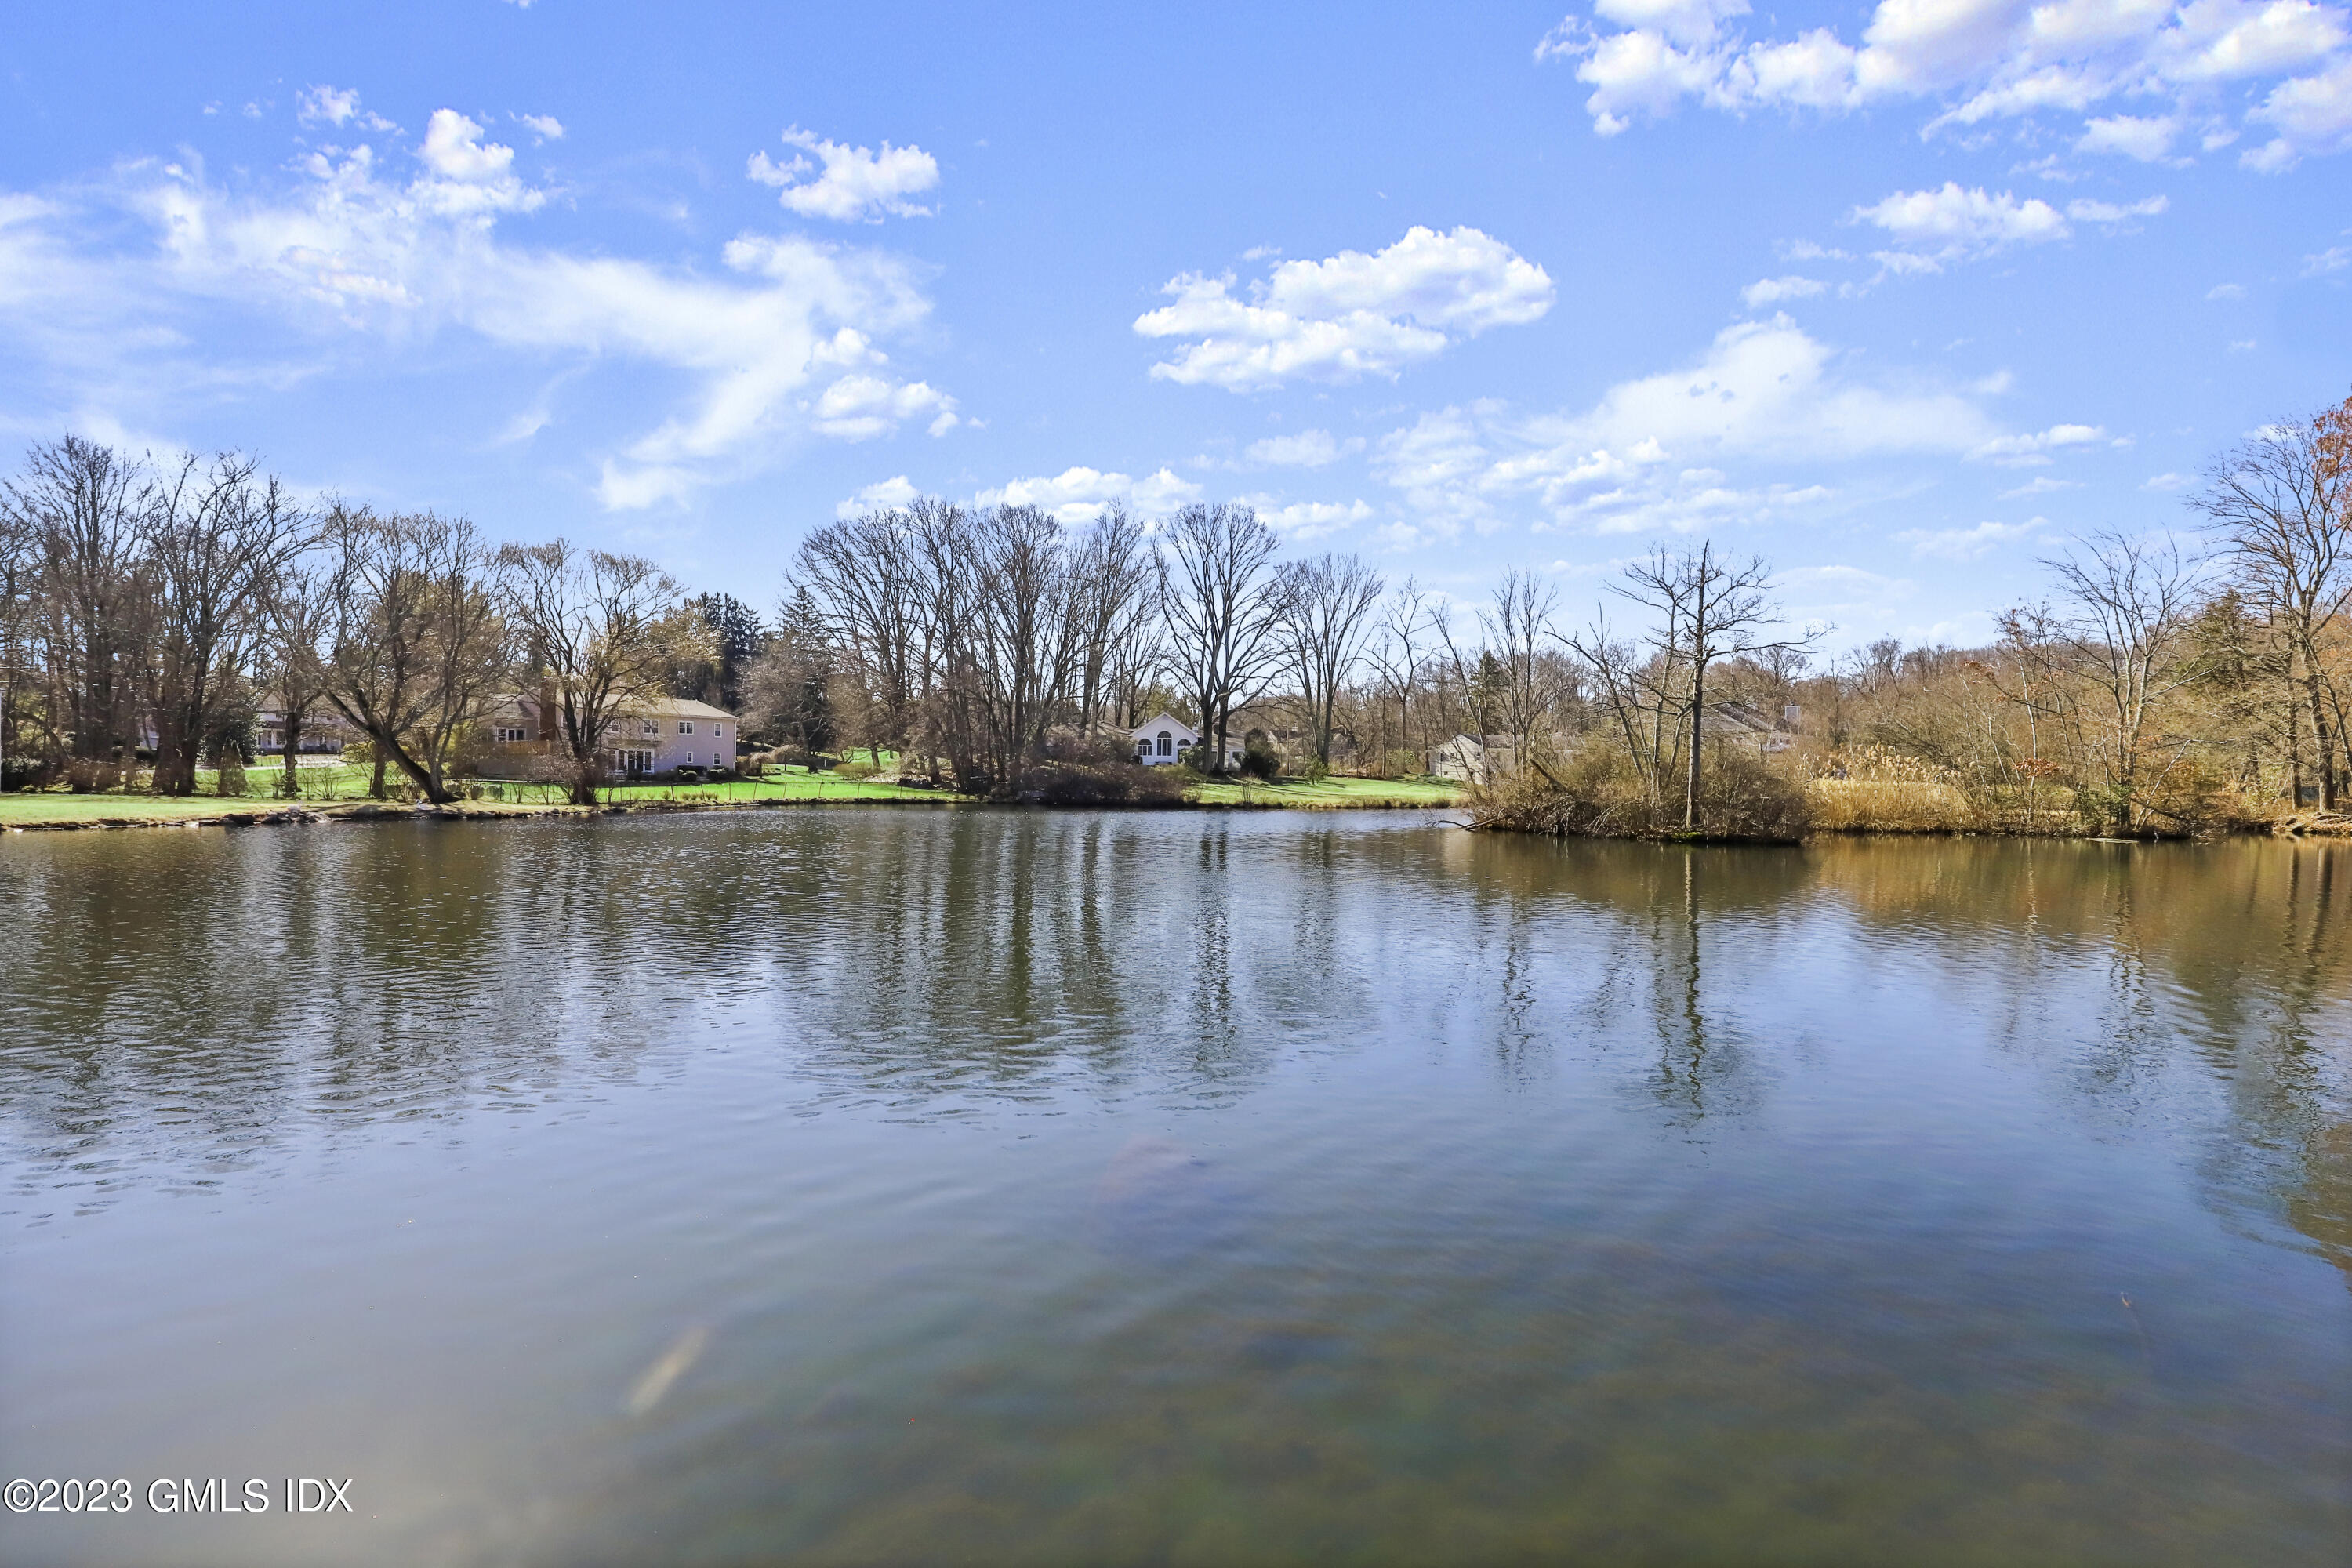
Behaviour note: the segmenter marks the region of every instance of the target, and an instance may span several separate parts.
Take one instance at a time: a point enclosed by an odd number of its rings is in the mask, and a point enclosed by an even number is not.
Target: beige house
[[[1517,742],[1512,736],[1489,734],[1482,737],[1459,734],[1428,752],[1428,772],[1441,778],[1487,785],[1513,773],[1517,767]]]
[[[686,767],[705,772],[734,770],[740,731],[736,715],[712,705],[690,700],[664,698],[634,703],[607,726],[600,750],[605,768],[614,776],[662,774]],[[493,700],[486,723],[490,740],[481,768],[485,777],[523,778],[564,766],[552,691],[537,694],[509,694]]]

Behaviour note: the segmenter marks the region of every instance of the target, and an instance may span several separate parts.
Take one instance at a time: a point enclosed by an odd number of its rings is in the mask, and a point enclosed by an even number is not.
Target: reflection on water
[[[2352,957],[2335,902],[2352,856],[2324,847],[1838,842],[1796,851],[1533,842],[1458,833],[1417,818],[954,810],[564,824],[12,837],[0,854],[0,1475],[353,1476],[354,1520],[1,1519],[10,1562],[1350,1560],[2341,1561],[2352,1534]]]

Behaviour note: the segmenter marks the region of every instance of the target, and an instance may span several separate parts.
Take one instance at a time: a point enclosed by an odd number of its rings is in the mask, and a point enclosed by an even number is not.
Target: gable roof
[[[1163,729],[1176,731],[1198,738],[1199,731],[1163,710],[1154,718],[1135,728],[1130,733],[1139,736]]]

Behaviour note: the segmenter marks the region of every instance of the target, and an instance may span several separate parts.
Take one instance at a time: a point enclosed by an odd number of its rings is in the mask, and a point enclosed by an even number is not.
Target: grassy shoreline
[[[975,798],[941,791],[841,779],[795,769],[758,780],[730,780],[702,784],[621,786],[595,807],[571,805],[557,786],[502,786],[502,797],[459,801],[445,806],[371,800],[323,769],[305,771],[305,797],[290,801],[265,792],[228,797],[207,793],[182,798],[117,793],[19,792],[0,795],[0,832],[141,827],[236,826],[312,821],[476,820],[750,810],[838,805],[965,805],[981,804]],[[1181,803],[1138,808],[1307,810],[1444,808],[1457,803],[1454,788],[1423,783],[1334,777],[1317,782],[1206,784],[1191,790]],[[274,784],[276,774],[248,774],[253,785]]]

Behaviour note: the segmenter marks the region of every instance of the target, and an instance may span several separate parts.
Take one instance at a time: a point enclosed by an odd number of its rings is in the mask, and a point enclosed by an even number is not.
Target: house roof
[[[622,716],[677,719],[697,719],[733,721],[738,716],[726,710],[697,700],[665,697],[637,700],[624,705],[620,710]],[[517,711],[527,706],[535,710],[539,700],[537,692],[509,692],[493,699],[490,707],[499,711]]]
[[[1198,731],[1189,725],[1163,710],[1154,718],[1135,728],[1130,733],[1140,736],[1149,731],[1156,731],[1163,728],[1181,731],[1186,734],[1197,737]]]

